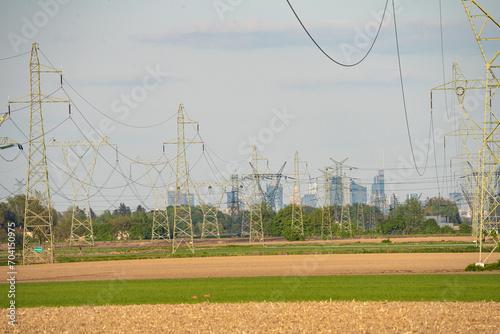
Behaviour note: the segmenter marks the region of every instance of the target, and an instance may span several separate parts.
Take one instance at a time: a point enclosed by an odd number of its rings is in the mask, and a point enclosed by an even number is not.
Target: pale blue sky
[[[253,137],[257,137],[262,155],[269,158],[271,170],[277,171],[284,161],[288,162],[286,173],[292,173],[294,151],[298,150],[302,159],[307,161],[312,177],[319,176],[318,169],[331,164],[329,158],[342,159],[349,156],[348,164],[362,169],[350,176],[359,177],[366,186],[372,182],[378,168],[386,167],[387,193],[395,192],[402,197],[414,189],[424,197],[437,195],[433,155],[429,156],[429,168],[422,179],[413,171],[391,169],[410,166],[408,142],[400,89],[393,21],[390,13],[371,54],[357,67],[343,68],[330,61],[314,46],[300,26],[285,0],[127,1],[3,1],[0,16],[0,59],[29,51],[33,42],[38,42],[42,51],[57,68],[62,66],[65,79],[83,96],[106,115],[130,125],[149,125],[158,123],[174,115],[182,102],[191,118],[200,122],[201,135],[213,152],[210,156],[219,170],[230,172],[235,167],[219,159],[238,162],[246,159]],[[418,158],[424,149],[429,127],[429,90],[443,83],[438,0],[396,0],[398,29],[409,118]],[[341,1],[313,1],[293,0],[292,4],[319,44],[334,58],[342,62],[357,61],[367,50],[385,4],[385,0]],[[473,78],[484,77],[484,66],[461,1],[442,0],[445,76],[451,81],[453,60],[458,62],[465,74]],[[132,128],[114,122],[108,123],[104,132],[126,157],[158,158],[162,153],[162,143],[176,136],[175,117],[160,126],[143,129]],[[9,100],[29,93],[29,55],[0,62],[0,96],[5,112]],[[124,178],[115,173],[105,185],[110,189],[102,190],[109,202],[96,195],[95,211],[100,211],[122,201],[133,208],[140,202],[133,191],[124,187]],[[0,161],[2,186],[12,191],[16,179],[26,178],[25,158],[21,156],[13,162]],[[99,129],[104,117],[87,104],[67,85],[66,91],[94,128]],[[435,96],[435,129],[446,134],[454,130],[453,120],[444,121],[444,95]],[[49,106],[43,110],[47,130],[67,118],[67,106]],[[64,140],[84,140],[70,120],[46,136]],[[53,193],[53,200],[60,210],[71,204],[57,193],[72,197],[71,188],[67,185]],[[23,142],[27,141],[9,120],[0,127],[1,134]],[[212,181],[203,156],[192,174],[198,181]],[[27,109],[15,113],[12,118],[26,135],[29,130],[29,115]],[[109,164],[99,160],[95,178],[96,184],[104,184],[111,170]],[[144,79],[149,85],[145,95],[127,106],[122,97],[144,86]],[[58,88],[58,77],[43,77],[42,90],[47,94]],[[500,3],[492,0],[482,0],[485,8],[500,18]],[[153,204],[152,197],[147,195],[147,188],[137,184],[137,192],[150,209]],[[440,166],[445,163],[442,138],[437,132],[437,159]],[[82,130],[92,131],[75,109],[72,118]],[[62,155],[52,147],[49,151],[51,161],[63,163]],[[201,154],[201,147],[189,152],[192,167]],[[456,151],[451,138],[447,147],[447,164]],[[130,161],[121,155],[120,166],[128,176]],[[112,149],[101,152],[112,165],[116,161]],[[351,59],[347,59],[341,48],[357,48]],[[278,110],[293,116],[285,121],[276,120]],[[442,194],[452,191],[452,183],[442,184]],[[17,151],[1,152],[6,159],[14,158]],[[1,187],[0,197],[4,198],[10,194]],[[250,172],[247,162],[242,163],[243,172]],[[60,170],[50,172],[56,180]],[[156,78],[149,78],[152,72],[160,72]],[[64,184],[64,174],[55,183]],[[147,179],[141,178],[138,183],[147,185]],[[449,95],[449,108],[455,96]],[[170,147],[167,156],[175,156]],[[141,174],[133,171],[133,180]],[[443,177],[443,168],[437,171]]]

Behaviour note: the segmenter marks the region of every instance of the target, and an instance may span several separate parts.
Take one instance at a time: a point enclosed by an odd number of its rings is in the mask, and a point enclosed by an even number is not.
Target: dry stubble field
[[[142,305],[17,309],[17,325],[14,329],[7,325],[7,310],[1,310],[1,332],[28,333],[156,333],[169,332],[173,333],[192,332],[228,333],[241,332],[253,333],[342,332],[371,333],[391,332],[484,333],[496,333],[500,331],[500,308],[498,303],[488,302],[466,303],[396,302],[352,302],[255,303],[235,304],[215,304],[211,303],[168,305]],[[425,254],[362,254],[228,257],[222,258],[185,258],[54,264],[44,265],[20,266],[18,270],[18,282],[163,278],[228,277],[298,275],[422,274],[431,273],[460,273],[469,264],[477,261],[478,254],[464,253],[451,253]],[[500,254],[494,253],[491,262],[500,259]]]

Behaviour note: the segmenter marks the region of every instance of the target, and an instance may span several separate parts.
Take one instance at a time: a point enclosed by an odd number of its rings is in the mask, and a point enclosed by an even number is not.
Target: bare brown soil
[[[24,266],[17,266],[17,282],[83,281],[90,280],[144,279],[179,278],[227,277],[289,276],[390,274],[414,274],[463,273],[466,266],[478,261],[478,254],[474,253],[388,253],[386,254],[341,254],[256,256],[175,258],[113,261],[70,263],[43,264]],[[500,257],[500,253],[493,253],[488,261],[497,261]]]
[[[7,309],[0,310],[0,332],[5,333],[329,333],[500,333],[500,304],[491,302],[459,303],[424,302],[299,302],[293,303],[195,304],[163,305],[145,305],[50,308],[46,307],[17,310],[17,327],[12,327],[7,324]]]
[[[392,243],[425,242],[473,242],[475,238],[471,236],[451,235],[435,236],[383,236],[348,238],[341,238],[330,240],[322,240],[319,238],[308,238],[299,244],[341,244],[361,242],[362,243],[381,243],[382,240],[390,238]],[[95,247],[100,248],[141,248],[155,246],[167,247],[171,245],[169,241],[154,241],[153,243],[149,240],[141,241],[135,240],[133,241],[123,241],[101,242],[96,242]],[[238,245],[248,245],[248,238],[224,238],[220,239],[197,239],[195,242],[197,246],[215,246]],[[274,237],[265,239],[266,245],[274,245],[293,244],[297,242],[290,242],[283,238]],[[58,245],[58,248],[66,248],[67,244],[62,245]]]
[[[390,238],[392,243],[423,242],[473,242],[474,238],[470,236],[452,235],[435,235],[431,236],[382,236],[350,238],[327,240],[322,240],[319,238],[308,238],[299,244],[340,244],[361,242],[362,243],[381,243],[382,240]],[[152,244],[151,240],[131,240],[127,241],[118,241],[96,242],[94,248],[136,248],[159,247],[169,247],[171,244],[167,241],[154,241]],[[220,239],[206,239],[202,240],[198,239],[195,242],[197,246],[215,246],[238,245],[248,245],[248,238],[224,238]],[[295,244],[282,238],[265,238],[266,245]],[[68,243],[61,244],[56,244],[56,249],[75,248],[75,246],[70,247]],[[7,250],[7,243],[1,243],[0,250]]]

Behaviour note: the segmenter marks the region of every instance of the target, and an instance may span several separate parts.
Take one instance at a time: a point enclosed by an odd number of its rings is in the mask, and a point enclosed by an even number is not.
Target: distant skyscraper
[[[335,204],[341,206],[342,204],[343,197],[342,186],[342,178],[334,177],[332,177],[331,180],[332,185],[331,188],[330,205],[334,205]]]
[[[167,192],[167,204],[170,206],[175,206],[175,194],[176,192],[174,187],[170,187],[168,191]],[[180,199],[179,200],[179,205],[184,205],[188,204],[188,202],[186,194],[182,194]],[[189,194],[189,205],[194,207],[195,203],[194,194]]]
[[[406,200],[409,200],[413,198],[413,199],[417,199],[418,201],[419,195],[415,193],[411,194],[407,194],[406,196]]]
[[[368,199],[367,192],[367,188],[362,186],[358,184],[353,180],[351,182],[351,202],[352,204],[357,203],[366,204]]]
[[[385,183],[384,170],[379,170],[378,175],[374,176],[374,181],[372,185],[372,201],[378,208],[382,210],[385,209],[386,203],[385,187]]]
[[[170,206],[174,206],[175,204],[175,189],[174,187],[170,187],[167,192],[167,204]]]
[[[281,184],[276,188],[276,190],[274,199],[274,203],[268,203],[268,204],[273,210],[277,211],[283,209],[283,188]],[[273,191],[276,186],[276,185],[272,183],[268,185],[266,189],[266,193],[269,194]]]
[[[302,196],[301,203],[302,201],[302,206],[318,207],[317,206],[317,199],[316,194],[304,194],[306,195]]]

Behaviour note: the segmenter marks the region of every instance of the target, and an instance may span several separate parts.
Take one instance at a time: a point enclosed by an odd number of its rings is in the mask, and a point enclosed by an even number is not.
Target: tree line
[[[458,232],[448,226],[440,228],[435,219],[427,219],[426,216],[436,216],[440,213],[444,217],[448,217],[448,221],[459,228],[458,234],[471,234],[470,221],[461,219],[456,204],[451,201],[440,198],[429,198],[424,206],[416,199],[411,199],[391,210],[385,215],[376,207],[356,203],[348,206],[350,215],[351,226],[341,226],[336,223],[332,224],[331,234],[335,237],[345,237],[365,235],[401,235],[424,234],[451,234]],[[133,211],[125,203],[121,203],[114,211],[107,210],[96,216],[91,209],[90,214],[93,221],[94,237],[96,241],[110,241],[120,239],[144,240],[151,239],[154,212],[145,210],[140,204]],[[276,212],[262,203],[261,207],[264,235],[271,237],[283,237],[290,241],[303,239],[307,237],[325,237],[329,235],[322,229],[324,217],[322,208],[315,208],[307,206],[302,207],[304,235],[293,234],[291,228],[291,204]],[[24,215],[25,195],[17,195],[9,198],[4,202],[0,203],[0,241],[4,242],[7,238],[7,227],[10,222],[14,222],[17,229],[22,228],[24,221]],[[221,237],[242,236],[241,231],[242,222],[249,220],[249,212],[243,211],[233,217],[218,210],[217,216]],[[70,207],[61,213],[53,209],[53,234],[56,242],[68,241],[71,231],[71,222],[74,208]],[[201,235],[203,220],[203,212],[200,206],[191,207],[192,214],[193,232],[196,237]],[[341,206],[332,206],[325,211],[331,212],[333,222],[340,221]],[[170,233],[174,232],[172,228],[174,208],[170,205],[166,210],[170,225]],[[80,215],[84,215],[84,210],[79,210]]]

